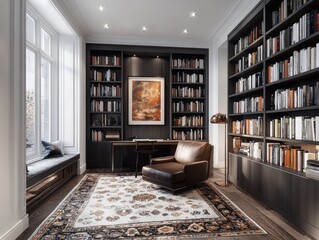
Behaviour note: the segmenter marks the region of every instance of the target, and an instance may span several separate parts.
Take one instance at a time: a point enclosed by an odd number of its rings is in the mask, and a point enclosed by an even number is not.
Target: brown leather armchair
[[[191,141],[180,141],[177,146],[174,156],[161,157],[157,158],[152,158],[150,164],[142,168],[142,178],[147,181],[152,183],[157,184],[174,192],[180,189],[197,184],[208,179],[210,168],[210,158],[212,147],[209,143],[205,142]]]

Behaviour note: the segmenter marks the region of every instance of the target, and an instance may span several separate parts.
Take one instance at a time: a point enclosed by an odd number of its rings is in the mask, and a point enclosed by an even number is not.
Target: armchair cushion
[[[185,178],[184,165],[176,162],[166,162],[168,163],[157,164],[145,166],[142,169],[142,173],[143,179],[151,182],[157,184],[162,185],[170,189],[172,189],[179,188],[185,185]]]

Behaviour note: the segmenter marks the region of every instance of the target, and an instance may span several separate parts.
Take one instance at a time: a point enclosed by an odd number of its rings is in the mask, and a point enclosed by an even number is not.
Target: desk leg
[[[113,173],[114,171],[114,144],[112,144],[111,149],[111,164],[112,166],[111,165],[112,171]]]

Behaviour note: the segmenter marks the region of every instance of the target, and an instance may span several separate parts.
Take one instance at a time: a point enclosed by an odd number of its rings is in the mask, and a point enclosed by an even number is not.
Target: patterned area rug
[[[123,176],[107,174],[87,174],[83,179],[48,218],[37,229],[30,239],[75,239],[79,240],[86,239],[165,239],[201,239],[222,236],[232,236],[266,234],[267,233],[248,217],[214,187],[211,183],[207,182],[201,184],[195,188],[174,195],[169,192],[143,180],[129,175]]]

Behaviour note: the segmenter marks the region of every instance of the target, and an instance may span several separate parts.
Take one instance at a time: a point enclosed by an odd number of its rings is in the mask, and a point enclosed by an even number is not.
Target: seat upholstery
[[[209,176],[210,160],[210,155],[212,150],[212,146],[208,142],[188,141],[180,141],[177,146],[174,156],[169,156],[156,158],[152,158],[149,165],[142,167],[142,176],[144,180],[160,185],[173,191],[197,184],[198,183],[207,180]]]

